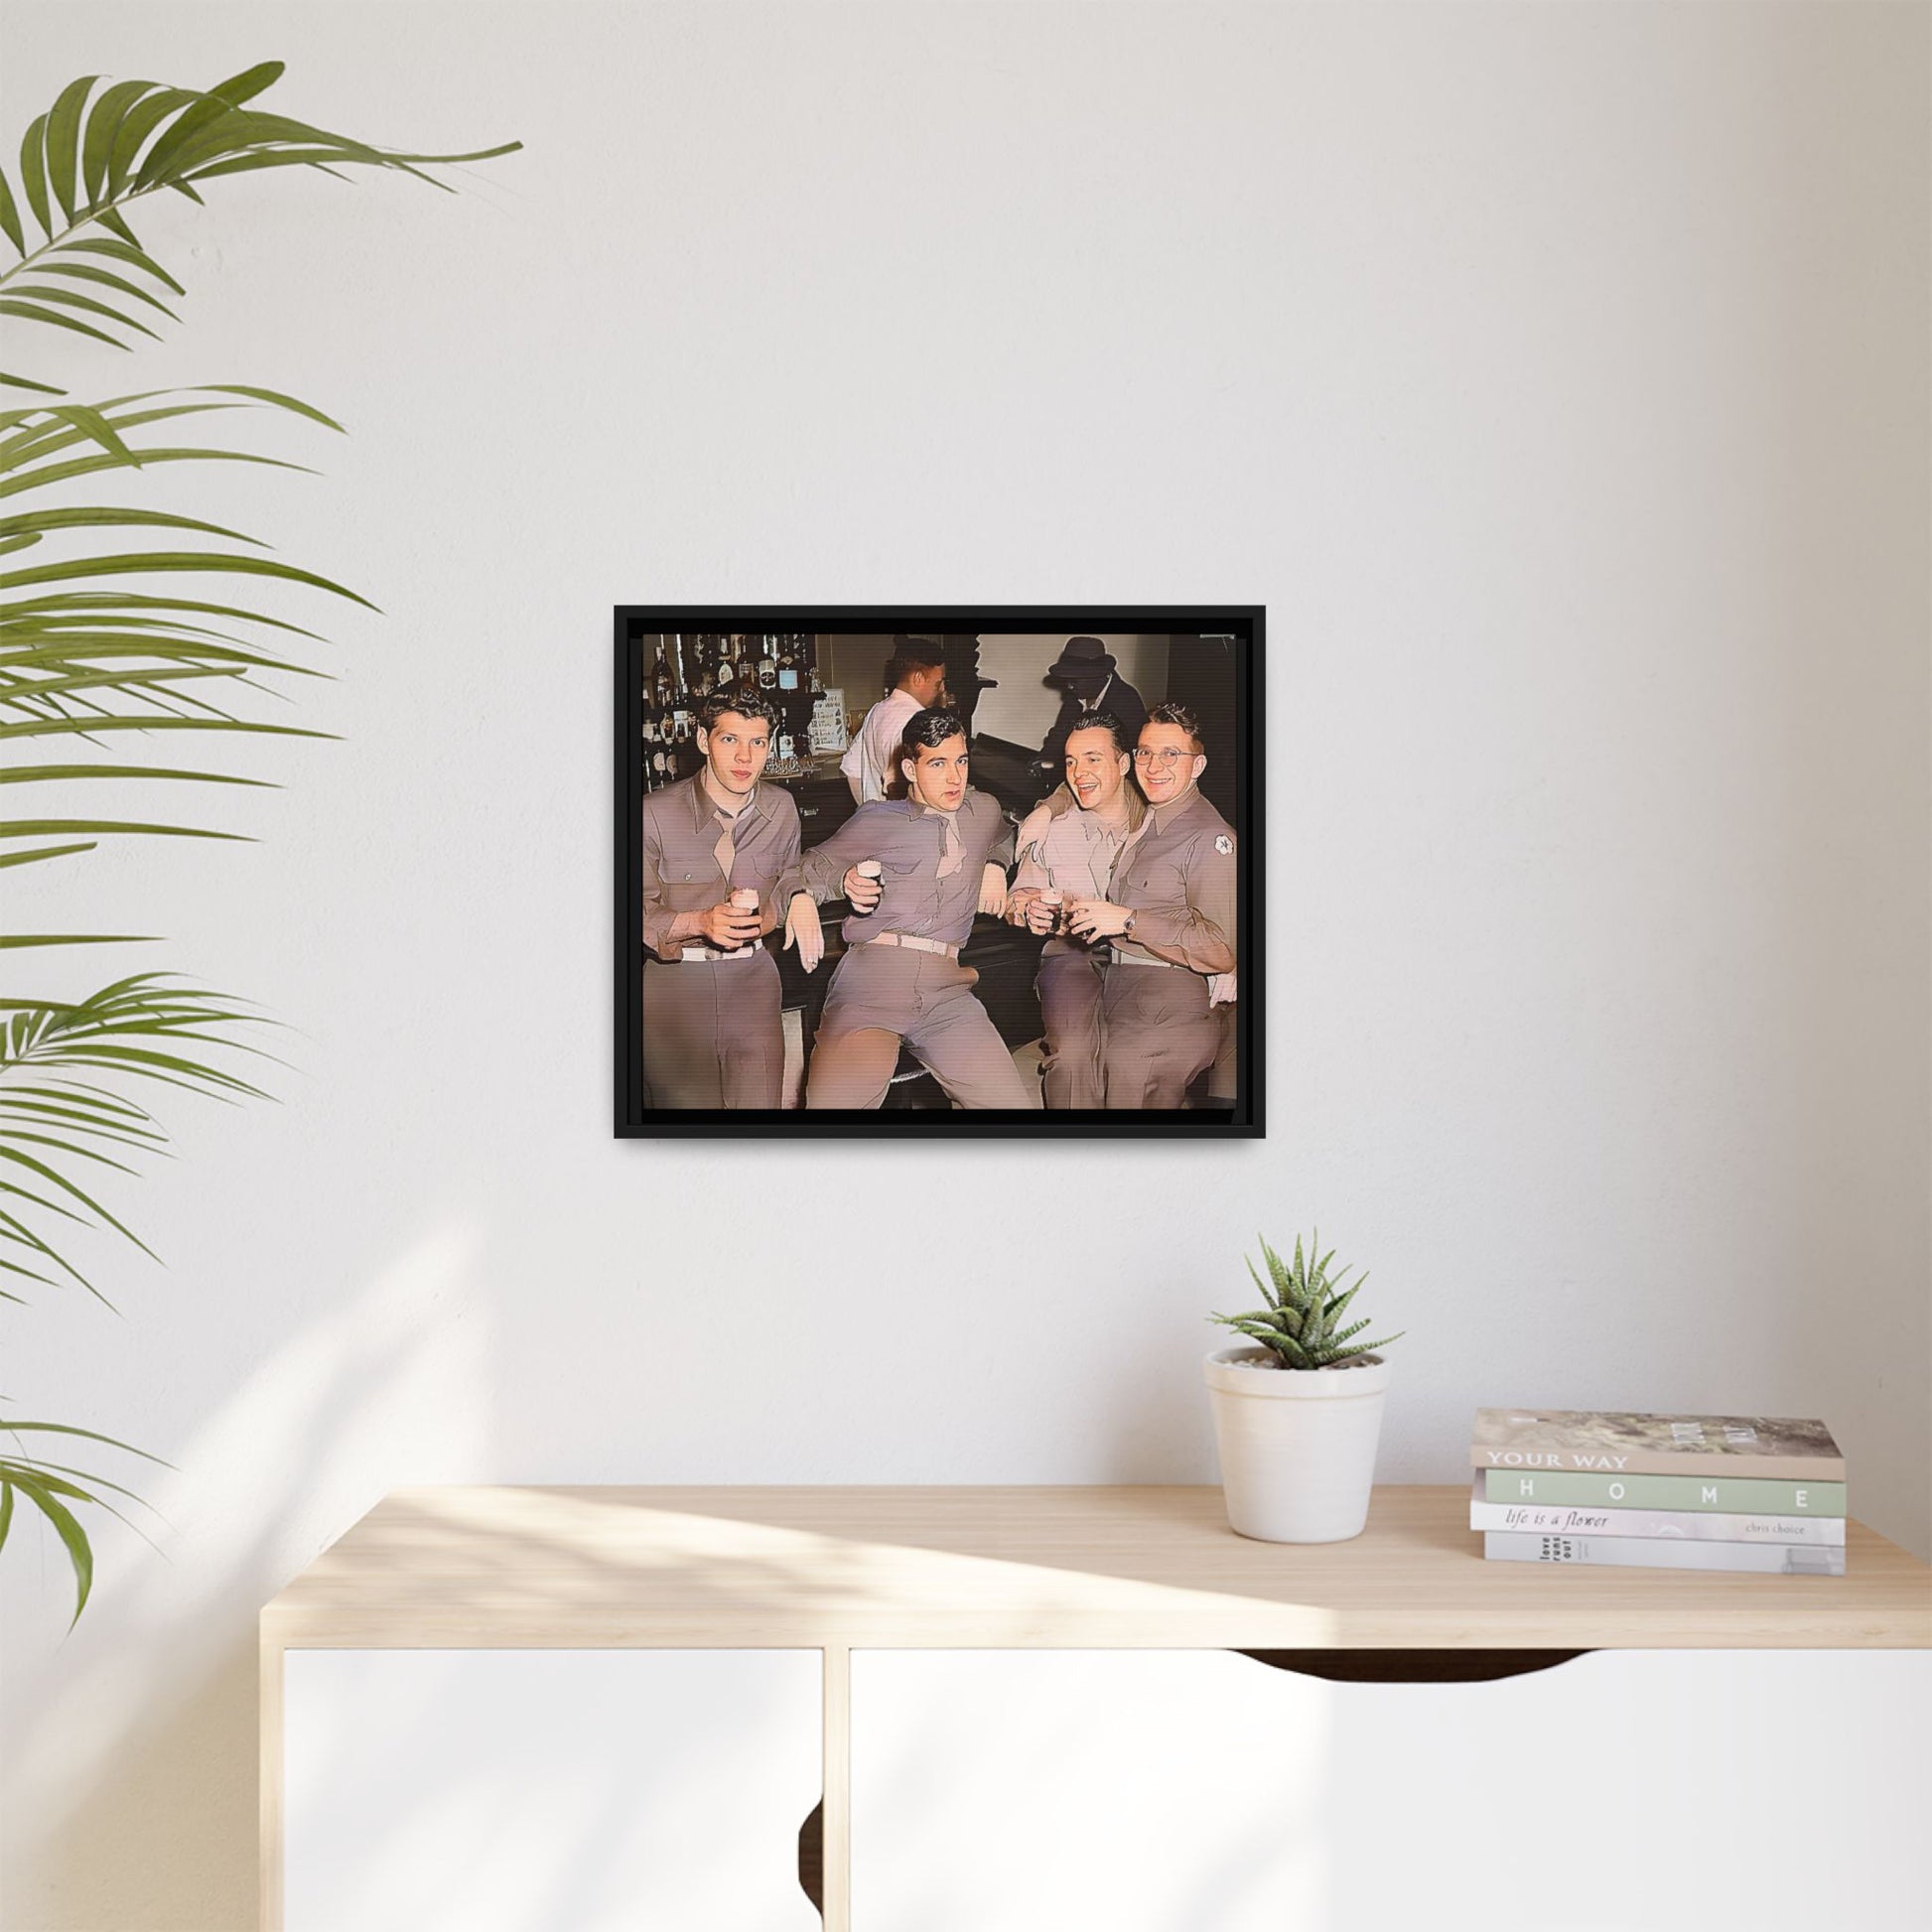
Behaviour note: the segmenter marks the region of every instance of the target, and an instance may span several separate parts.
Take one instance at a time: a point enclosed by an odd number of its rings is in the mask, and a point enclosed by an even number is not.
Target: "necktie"
[[[943,843],[942,856],[936,872],[936,878],[943,879],[958,871],[963,860],[962,846],[956,827],[956,814],[940,813],[943,825]]]
[[[727,819],[714,848],[714,853],[728,887],[730,883],[735,854],[734,828],[732,822]]]

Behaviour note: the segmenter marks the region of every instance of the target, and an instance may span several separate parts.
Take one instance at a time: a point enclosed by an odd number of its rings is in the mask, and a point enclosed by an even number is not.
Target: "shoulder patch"
[[[1226,834],[1219,834],[1214,841],[1214,848],[1216,852],[1224,856],[1232,853],[1234,848],[1232,838]]]

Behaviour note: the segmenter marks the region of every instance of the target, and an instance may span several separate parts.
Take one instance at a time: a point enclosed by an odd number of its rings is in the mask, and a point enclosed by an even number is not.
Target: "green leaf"
[[[91,508],[76,507],[34,511],[0,518],[0,537],[30,531],[47,531],[82,527],[131,526],[167,527],[200,532],[243,543],[258,544],[259,540],[220,525],[161,511],[113,507]],[[102,421],[108,436],[114,431]]]
[[[237,106],[259,94],[281,77],[286,70],[285,62],[269,61],[257,65],[211,87],[207,92]]]
[[[159,1260],[149,1248],[122,1223],[76,1184],[37,1158],[0,1143],[0,1162],[9,1162],[28,1170],[81,1203],[100,1221],[113,1229],[153,1259]]]
[[[141,766],[57,764],[26,767],[0,767],[0,783],[52,781],[61,782],[95,778],[124,779],[151,779],[229,784],[261,788],[280,788],[274,781],[195,770]]]
[[[121,212],[112,207],[102,207],[97,217],[101,223],[129,246],[138,250],[140,245],[137,237]]]
[[[9,869],[85,853],[98,849],[94,842],[86,842],[32,849],[26,852],[0,855],[0,869]]]
[[[16,1434],[24,1432],[46,1432],[98,1443],[170,1468],[176,1466],[159,1456],[108,1436],[72,1426],[39,1421],[0,1420],[0,1434]]]
[[[30,935],[0,933],[0,950],[30,949],[93,943],[153,943],[155,935],[96,934],[92,935]]]
[[[0,1480],[0,1549],[4,1548],[12,1524],[14,1513],[14,1492],[11,1484]]]
[[[110,469],[127,467],[130,461],[107,456],[74,459],[0,482],[0,498]],[[133,467],[144,468],[157,464],[186,461],[231,462],[277,468],[309,475],[316,474],[305,466],[282,460],[241,452],[189,448],[143,449]]]
[[[1278,1308],[1281,1300],[1269,1282],[1265,1282],[1255,1269],[1253,1263],[1244,1256],[1244,1262],[1251,1276],[1262,1293],[1265,1303],[1271,1308]]]
[[[113,575],[186,572],[254,575],[303,585],[335,594],[374,612],[377,608],[361,596],[314,573],[268,559],[205,553],[146,553],[76,560],[0,574],[0,589],[20,589],[35,585]]]
[[[16,375],[0,372],[0,385],[6,386],[58,396],[68,393],[59,387]]]
[[[90,1544],[84,1530],[72,1514],[45,1485],[45,1479],[35,1479],[16,1472],[9,1480],[29,1497],[54,1526],[67,1550],[76,1583],[76,1601],[72,1622],[76,1623],[85,1606],[92,1587],[93,1561]]]
[[[95,101],[88,115],[82,146],[82,186],[89,206],[98,203],[105,183],[112,141],[123,117],[133,102],[152,89],[156,83],[137,79],[118,82],[106,89]]]
[[[76,210],[75,192],[79,169],[79,142],[82,108],[99,75],[91,75],[71,81],[59,95],[47,121],[46,147],[50,185],[69,226],[74,222]]]
[[[255,385],[229,384],[199,385],[197,392],[235,395],[265,403],[299,415],[337,432],[344,433],[342,425],[320,410],[288,394]]]
[[[167,824],[142,822],[47,819],[0,821],[0,838],[8,839],[31,836],[108,836],[112,835],[175,836],[238,842],[255,842],[246,835]]]
[[[4,232],[18,253],[24,257],[28,251],[18,206],[4,170],[0,170],[0,231]]]
[[[53,303],[65,308],[72,308],[109,319],[122,327],[132,329],[152,340],[160,340],[155,331],[137,320],[123,314],[112,306],[57,285],[33,283],[14,285],[10,292],[12,298],[41,303]]]
[[[334,735],[314,730],[219,718],[183,718],[160,715],[128,717],[102,717],[90,715],[76,719],[41,720],[0,724],[0,739],[58,736],[91,737],[102,732],[191,730],[208,732],[230,731],[267,736],[288,736],[314,740],[330,740]]]
[[[119,200],[139,150],[150,134],[169,116],[203,98],[196,90],[164,87],[131,105],[115,132],[110,152],[106,182],[109,199]],[[117,233],[122,233],[120,225],[109,221]],[[123,233],[121,238],[133,241],[131,234]]]
[[[130,345],[78,320],[28,302],[19,301],[9,297],[0,297],[0,315],[12,315],[23,320],[30,320],[62,328],[104,343],[124,350]]]
[[[20,155],[23,191],[39,224],[51,239],[54,232],[45,172],[44,143],[47,115],[42,115],[32,123],[23,139]]]
[[[38,265],[37,272],[41,274],[63,276],[113,289],[130,296],[173,320],[179,320],[174,311],[147,290],[115,273],[89,264],[44,258]]]
[[[186,296],[186,289],[143,250],[122,240],[111,240],[89,237],[64,243],[64,252],[83,251],[116,260],[149,274],[179,296]]]
[[[232,144],[235,137],[230,127],[253,117],[212,94],[203,96],[181,113],[170,129],[156,141],[133,179],[138,193],[169,183],[177,168],[178,159],[201,147],[211,137],[217,145]]]

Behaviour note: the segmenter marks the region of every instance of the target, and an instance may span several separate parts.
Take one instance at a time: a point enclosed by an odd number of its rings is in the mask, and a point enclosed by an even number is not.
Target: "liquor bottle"
[[[787,634],[782,643],[777,665],[776,681],[778,690],[782,693],[796,693],[800,687],[800,680],[798,660],[793,647],[793,637]]]
[[[780,732],[777,741],[777,754],[780,763],[788,764],[794,757],[794,740],[788,732]]]
[[[807,648],[809,657],[808,680],[809,693],[814,701],[823,696],[824,688],[816,658],[815,643],[808,640]]]
[[[771,633],[764,633],[760,639],[760,652],[757,667],[758,684],[760,691],[768,693],[775,689],[777,668]]]
[[[738,668],[732,649],[732,638],[728,635],[721,635],[716,639],[717,647],[716,662],[713,677],[713,689],[721,694],[733,691],[736,687]]]
[[[669,638],[661,633],[658,638],[656,660],[651,679],[650,697],[660,714],[668,708],[672,695],[672,677],[669,661]]]
[[[706,633],[696,633],[691,640],[691,647],[686,660],[689,677],[689,695],[695,701],[700,701],[709,695],[711,690],[710,657],[710,639]]]

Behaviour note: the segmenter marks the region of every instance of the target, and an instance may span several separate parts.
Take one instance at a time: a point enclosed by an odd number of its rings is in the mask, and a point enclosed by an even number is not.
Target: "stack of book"
[[[1484,1534],[1484,1556],[1493,1560],[1834,1576],[1845,1574],[1846,1479],[1843,1456],[1823,1422],[1772,1418],[1484,1409],[1477,1412],[1470,1455],[1475,1470],[1469,1525]]]

